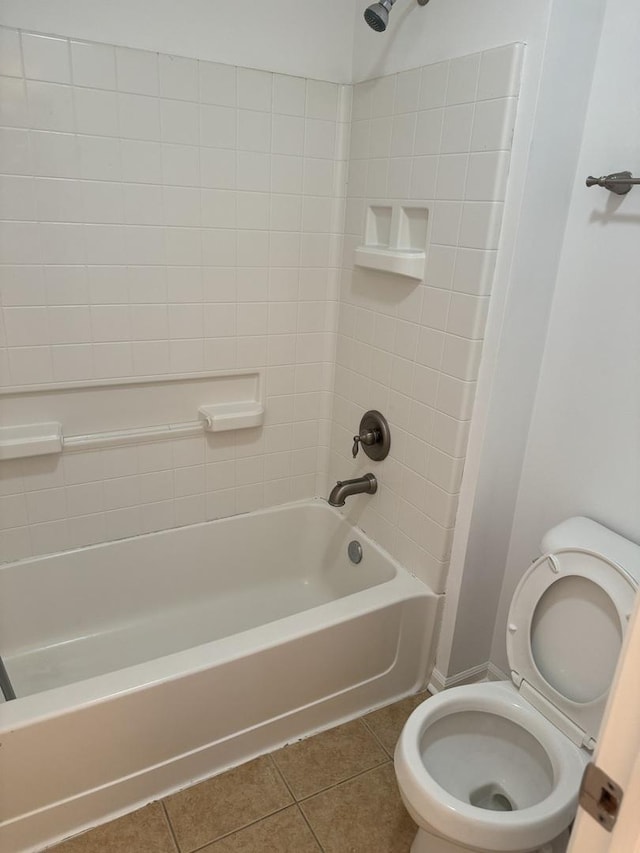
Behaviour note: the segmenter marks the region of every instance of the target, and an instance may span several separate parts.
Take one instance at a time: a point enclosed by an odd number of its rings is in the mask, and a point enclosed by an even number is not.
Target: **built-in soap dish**
[[[261,426],[264,419],[264,407],[259,401],[251,400],[231,403],[224,403],[207,406],[201,406],[198,411],[199,416],[202,421],[205,431],[216,432]]]
[[[367,210],[364,245],[356,247],[354,263],[358,266],[396,274],[419,280],[424,278],[426,256],[428,208],[411,205],[370,205]]]
[[[6,460],[58,453],[62,452],[63,446],[62,425],[57,422],[46,422],[41,423],[4,427],[0,428],[0,460]]]

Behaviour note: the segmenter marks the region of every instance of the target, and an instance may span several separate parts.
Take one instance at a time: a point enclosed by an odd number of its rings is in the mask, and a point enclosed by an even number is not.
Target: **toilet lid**
[[[518,585],[510,607],[507,634],[507,652],[513,679],[526,698],[572,739],[593,748],[629,618],[632,613],[636,584],[624,569],[595,552],[579,549],[563,549],[543,556],[530,567]]]

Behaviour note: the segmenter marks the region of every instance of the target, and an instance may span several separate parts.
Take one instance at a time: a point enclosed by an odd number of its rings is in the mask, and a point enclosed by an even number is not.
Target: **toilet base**
[[[495,853],[495,851],[487,850],[460,845],[422,828],[419,828],[409,853]],[[567,829],[561,835],[544,845],[532,851],[509,851],[509,853],[565,853],[569,839],[569,833]]]

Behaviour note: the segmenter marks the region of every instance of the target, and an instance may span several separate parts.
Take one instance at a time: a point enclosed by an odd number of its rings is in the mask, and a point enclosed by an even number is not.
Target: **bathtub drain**
[[[363,550],[361,544],[357,540],[353,540],[349,543],[347,551],[348,556],[352,563],[358,564],[362,561],[363,555]]]

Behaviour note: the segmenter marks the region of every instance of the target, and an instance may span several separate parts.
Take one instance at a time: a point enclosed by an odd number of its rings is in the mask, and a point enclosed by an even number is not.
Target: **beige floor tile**
[[[407,698],[371,713],[362,718],[366,724],[384,746],[388,753],[392,757],[397,740],[407,719],[415,708],[431,696],[428,692],[423,691],[419,694]]]
[[[322,792],[303,802],[300,806],[325,853],[402,853],[408,853],[416,831],[415,825],[403,807],[397,788],[393,766],[390,762],[328,790]]]
[[[181,853],[187,853],[279,810],[292,803],[292,799],[269,756],[263,756],[169,797],[164,801]]]
[[[359,720],[355,720],[287,747],[272,754],[287,783],[298,800],[302,799],[347,779],[359,773],[372,768],[386,761],[387,757],[375,739]]]
[[[292,806],[282,811],[202,849],[199,853],[322,853],[297,806]]]
[[[134,853],[175,853],[176,849],[162,807],[160,803],[152,803],[147,807],[110,822],[69,840],[54,848],[50,848],[51,853]]]

